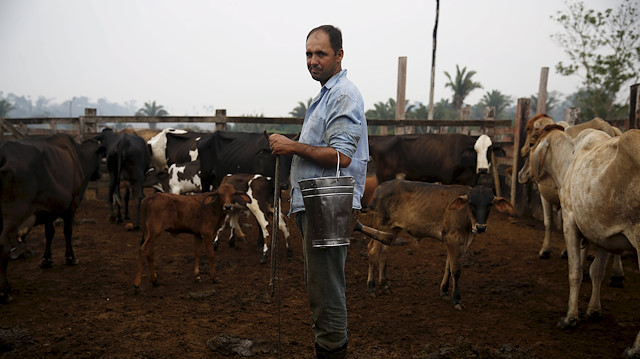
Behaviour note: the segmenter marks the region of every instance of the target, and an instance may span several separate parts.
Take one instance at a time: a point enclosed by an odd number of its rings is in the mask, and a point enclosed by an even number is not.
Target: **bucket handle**
[[[336,150],[337,156],[337,160],[336,173],[336,177],[339,177],[340,175],[340,167],[339,169],[340,163],[340,155],[338,150]]]

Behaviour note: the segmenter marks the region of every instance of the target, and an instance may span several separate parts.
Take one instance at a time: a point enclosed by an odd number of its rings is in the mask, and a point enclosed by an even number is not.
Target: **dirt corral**
[[[43,246],[43,227],[37,227],[28,237],[27,248],[36,252],[30,258],[9,262],[9,272],[14,302],[0,306],[0,358],[212,358],[247,355],[259,358],[312,358],[313,352],[311,321],[304,288],[300,237],[292,219],[286,219],[292,232],[294,255],[287,258],[282,245],[279,266],[280,288],[269,295],[270,265],[260,265],[255,242],[257,226],[246,227],[248,240],[231,249],[224,242],[216,252],[215,263],[221,283],[212,284],[208,273],[206,255],[201,260],[202,282],[194,283],[192,274],[193,252],[191,235],[165,236],[156,248],[156,264],[160,285],[152,288],[146,267],[140,293],[134,294],[133,282],[141,232],[127,232],[123,225],[109,224],[107,202],[99,200],[85,200],[80,207],[74,232],[74,249],[80,264],[73,267],[63,265],[64,245],[60,226],[57,230],[53,251],[54,268],[39,269]],[[477,237],[464,261],[461,283],[464,311],[455,310],[450,301],[439,298],[439,286],[445,261],[445,247],[432,239],[415,240],[406,235],[390,251],[388,271],[393,293],[371,297],[367,292],[367,240],[357,233],[349,247],[347,265],[347,295],[349,315],[349,358],[617,358],[632,343],[640,327],[640,283],[636,258],[623,258],[626,281],[623,289],[602,286],[603,315],[600,321],[581,320],[577,329],[566,331],[555,328],[559,318],[564,315],[568,297],[567,262],[558,257],[563,245],[560,233],[554,233],[552,259],[540,260],[537,255],[543,233],[543,224],[527,218],[512,218],[494,211],[490,216],[488,232]],[[586,282],[581,286],[580,303],[581,314],[586,310],[591,284]],[[373,224],[369,213],[360,217],[364,224]]]

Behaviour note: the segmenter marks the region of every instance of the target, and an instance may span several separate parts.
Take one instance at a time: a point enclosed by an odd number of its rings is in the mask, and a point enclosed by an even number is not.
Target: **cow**
[[[376,169],[376,176],[379,183],[396,178],[418,181],[433,182],[438,182],[442,184],[452,184],[475,185],[480,174],[489,174],[491,154],[505,158],[506,154],[502,148],[493,145],[491,139],[485,135],[474,137],[462,134],[421,134],[419,135],[404,135],[384,136],[370,139],[369,146],[372,159]]]
[[[579,292],[582,276],[579,252],[580,243],[583,239],[595,245],[597,250],[589,272],[592,283],[592,292],[587,311],[587,317],[598,318],[601,312],[600,295],[601,283],[605,273],[605,266],[610,253],[619,254],[634,253],[640,258],[640,190],[636,180],[640,180],[640,130],[631,129],[618,136],[609,138],[604,132],[591,130],[584,134],[580,145],[575,148],[573,159],[567,170],[559,193],[561,205],[563,209],[563,231],[568,253],[569,283],[570,287],[567,314],[558,323],[559,328],[568,328],[577,326]],[[631,346],[625,350],[624,355],[628,357],[640,357],[640,332]]]
[[[619,136],[622,132],[598,117],[594,119],[578,125],[572,126],[557,124],[550,117],[545,114],[538,114],[530,119],[526,125],[526,138],[520,150],[521,156],[525,158],[525,162],[518,174],[518,181],[523,184],[529,182],[532,178],[529,157],[535,146],[539,142],[540,134],[547,126],[555,125],[557,129],[564,128],[565,134],[574,139],[580,132],[586,129],[598,129],[612,136]],[[558,188],[551,177],[547,176],[540,176],[535,181],[537,185],[540,196],[543,212],[543,219],[545,230],[542,246],[538,253],[538,257],[542,259],[550,259],[550,243],[553,220],[553,216],[552,205],[559,206]],[[571,148],[562,154],[557,151],[561,150],[557,147],[556,152],[555,160],[560,161],[565,161],[567,165],[571,157]],[[564,250],[560,257],[565,257],[566,253]]]
[[[171,164],[191,162],[198,159],[198,153],[197,144],[200,139],[209,135],[208,133],[203,133],[178,129],[168,128],[163,130],[147,141],[151,157],[151,165],[156,171],[160,172],[167,171]]]
[[[250,200],[244,193],[236,191],[231,185],[221,185],[217,191],[189,196],[161,193],[156,193],[145,198],[142,202],[142,239],[138,254],[137,270],[134,282],[135,291],[138,292],[141,284],[143,265],[146,258],[150,273],[150,280],[154,286],[158,285],[158,278],[154,266],[154,247],[160,235],[165,232],[175,235],[182,233],[190,233],[194,235],[194,278],[197,283],[201,280],[200,276],[199,263],[202,246],[205,245],[208,258],[211,278],[214,283],[218,282],[214,264],[213,237],[224,221],[225,213],[231,210],[232,203],[245,202]]]
[[[28,138],[17,141],[7,141],[0,143],[0,213],[2,220],[2,231],[0,235],[0,302],[7,303],[11,301],[11,291],[7,276],[7,270],[11,247],[10,241],[17,239],[25,228],[41,224],[45,224],[45,249],[41,268],[48,268],[52,266],[51,242],[55,234],[54,220],[61,217],[64,223],[65,251],[65,265],[77,265],[77,260],[72,249],[72,227],[75,213],[83,197],[88,181],[96,176],[102,154],[99,146],[93,141],[86,141],[79,145],[70,135],[58,134],[52,136]]]
[[[149,166],[149,154],[145,142],[141,137],[125,133],[114,133],[110,128],[105,128],[102,132],[95,137],[105,149],[106,163],[107,169],[109,173],[109,183],[108,200],[111,220],[117,223],[122,223],[120,184],[122,180],[126,180],[131,186],[131,191],[136,203],[136,218],[133,225],[133,229],[139,229],[140,219],[140,207],[143,196],[144,198],[143,187],[145,180],[145,174]],[[129,194],[127,192],[125,200],[125,219],[128,219],[128,198]]]
[[[236,230],[239,237],[244,239],[245,235],[242,231],[238,222],[238,218],[241,213],[249,210],[258,222],[260,229],[258,243],[262,243],[262,255],[259,263],[266,264],[268,251],[271,246],[268,227],[268,214],[274,215],[274,185],[271,178],[256,174],[229,174],[222,180],[221,184],[229,183],[238,191],[246,194],[251,200],[245,203],[234,204],[234,209],[228,216],[231,228],[229,240],[230,247],[234,247],[235,239],[234,237]],[[292,247],[290,241],[290,234],[283,215],[279,210],[279,228],[283,233],[288,256],[292,256]],[[226,218],[225,221],[216,235],[214,242],[214,248],[218,247],[219,234],[226,226]]]
[[[199,160],[182,163],[175,163],[170,165],[167,172],[159,172],[154,169],[150,170],[147,174],[147,181],[151,182],[153,188],[160,192],[176,194],[190,194],[202,192],[200,173],[200,164]]]
[[[366,176],[365,182],[365,186],[362,198],[361,200],[362,210],[366,211],[371,204],[373,200],[373,196],[374,192],[378,185],[378,181],[376,175]]]
[[[198,142],[197,147],[200,160],[202,184],[203,188],[214,188],[218,186],[227,174],[243,173],[258,174],[275,179],[276,157],[272,155],[266,133],[244,133],[238,132],[216,131]],[[279,162],[279,187],[284,190],[289,189],[289,175],[292,159],[291,155],[281,155]]]
[[[495,197],[491,189],[485,186],[443,185],[414,181],[392,180],[380,184],[375,192],[372,209],[377,229],[391,234],[394,238],[403,230],[416,238],[429,237],[445,242],[447,253],[444,274],[440,287],[440,296],[444,297],[448,296],[451,279],[453,288],[452,297],[454,308],[459,310],[463,309],[460,292],[461,258],[467,251],[476,235],[485,232],[487,227],[487,220],[491,206],[495,206],[498,211],[513,214],[515,210],[508,200],[501,197]],[[378,285],[384,290],[388,289],[386,278],[387,246],[378,241],[371,240],[368,245],[369,263],[367,284],[370,295],[375,296],[375,284],[374,269],[378,269]]]
[[[591,129],[580,131],[575,138],[565,132],[567,131],[560,125],[555,124],[553,125],[548,125],[537,132],[535,136],[536,140],[529,154],[529,166],[531,175],[537,183],[546,183],[545,187],[541,187],[543,190],[550,187],[554,189],[552,200],[560,206],[559,191],[562,186],[567,170],[573,159],[573,154],[576,148],[582,146],[582,142],[589,133],[597,130]],[[620,256],[615,254],[613,262],[613,270],[610,279],[609,285],[613,287],[623,287],[624,279],[624,273]],[[583,264],[583,271],[588,274],[584,265],[588,250],[588,245],[581,249],[581,261]],[[603,132],[605,134],[597,138],[593,136],[588,137],[593,145],[596,138],[603,140],[609,139],[611,136]],[[548,191],[544,192],[540,191],[548,196]]]

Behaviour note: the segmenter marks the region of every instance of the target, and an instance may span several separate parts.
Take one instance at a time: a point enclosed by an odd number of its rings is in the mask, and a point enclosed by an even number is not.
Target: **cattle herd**
[[[55,233],[54,221],[60,218],[64,221],[65,265],[77,265],[71,241],[74,217],[89,182],[98,179],[103,166],[109,174],[108,200],[111,222],[121,223],[129,219],[129,200],[133,198],[135,211],[129,229],[141,231],[134,287],[139,292],[146,260],[152,285],[159,284],[154,267],[154,246],[162,233],[189,233],[194,235],[194,280],[200,281],[199,258],[203,246],[208,257],[211,279],[218,281],[214,265],[214,248],[218,246],[220,232],[228,222],[231,227],[229,245],[233,246],[236,237],[245,238],[239,222],[244,213],[257,222],[261,250],[260,263],[266,263],[274,233],[269,233],[269,218],[284,216],[274,204],[274,195],[288,189],[291,156],[281,156],[278,167],[270,151],[266,133],[241,133],[221,131],[203,133],[168,128],[148,136],[130,131],[116,132],[106,128],[93,138],[79,143],[72,136],[61,134],[0,142],[0,187],[2,230],[0,237],[0,304],[9,305],[12,293],[9,283],[12,252],[35,225],[45,224],[45,247],[41,268],[52,267],[51,242]],[[578,322],[578,291],[584,275],[590,277],[593,287],[586,315],[594,318],[601,314],[600,289],[609,257],[614,260],[612,284],[622,287],[624,278],[620,256],[640,250],[640,189],[634,181],[640,174],[640,132],[636,130],[621,131],[598,118],[572,127],[540,113],[528,121],[525,140],[519,154],[526,160],[518,175],[518,182],[534,182],[539,190],[544,216],[545,234],[539,258],[549,258],[553,206],[561,210],[570,288],[566,315],[557,323],[560,328],[574,328]],[[491,172],[492,158],[507,155],[485,135],[477,137],[459,134],[421,134],[371,137],[369,145],[371,168],[363,199],[363,209],[372,212],[375,223],[368,249],[368,289],[371,297],[391,289],[386,277],[388,245],[403,231],[417,238],[429,237],[443,242],[447,252],[440,292],[441,297],[451,297],[455,309],[463,310],[460,284],[462,259],[477,235],[487,231],[487,220],[491,208],[514,216],[514,208],[509,201],[496,195],[492,188],[478,184],[478,176]],[[627,357],[640,357],[640,334],[623,354]],[[284,235],[288,255],[292,255],[288,229],[284,220],[279,220],[279,230]],[[596,254],[590,267],[585,262],[590,250]],[[144,197],[144,187],[156,188],[156,193]]]

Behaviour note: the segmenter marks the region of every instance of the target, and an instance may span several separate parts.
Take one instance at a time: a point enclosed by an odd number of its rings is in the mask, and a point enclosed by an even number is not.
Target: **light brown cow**
[[[596,130],[584,135],[581,145],[575,148],[574,158],[566,173],[560,193],[560,199],[563,210],[563,230],[568,251],[569,279],[570,288],[567,314],[558,324],[561,328],[573,327],[577,325],[579,293],[582,276],[579,254],[580,244],[583,238],[597,246],[596,256],[590,270],[592,285],[592,292],[587,311],[587,317],[598,317],[601,311],[600,296],[601,283],[605,273],[605,266],[610,253],[621,254],[635,251],[640,258],[640,188],[637,184],[640,179],[640,130],[629,130],[620,136],[602,139],[607,135]],[[640,332],[631,347],[626,349],[624,355],[628,357],[640,357]]]
[[[539,258],[544,259],[550,258],[550,243],[553,221],[553,216],[552,205],[559,206],[558,187],[549,176],[540,176],[535,179],[540,196],[543,212],[543,220],[545,228],[545,233],[542,246],[538,253]],[[526,183],[532,180],[531,170],[529,158],[530,154],[535,147],[544,128],[549,125],[553,125],[555,121],[545,114],[538,114],[528,121],[526,127],[526,138],[520,151],[521,156],[525,158],[525,162],[518,174],[518,179],[519,183]],[[595,119],[573,126],[561,126],[566,128],[565,132],[569,137],[574,138],[582,131],[586,129],[596,129],[604,132],[611,136],[619,136],[621,131],[600,118],[593,118]],[[563,153],[557,152],[556,159],[560,161],[569,161],[571,157],[571,151]],[[566,257],[566,252],[563,250],[562,257]]]
[[[403,230],[417,238],[430,237],[444,242],[447,248],[447,256],[443,278],[440,288],[442,298],[448,295],[451,277],[453,286],[452,298],[455,309],[462,309],[459,282],[462,267],[460,259],[467,251],[476,235],[485,231],[490,208],[493,204],[498,211],[511,213],[515,211],[509,201],[501,197],[495,197],[491,189],[483,186],[470,187],[461,185],[443,185],[411,181],[394,180],[381,183],[375,191],[372,209],[378,229],[391,233],[395,237]],[[387,289],[386,276],[387,246],[373,239],[369,244],[369,267],[367,283],[370,295],[375,295],[375,286],[374,269],[378,268],[378,284],[383,290]]]
[[[147,259],[152,285],[158,285],[158,279],[154,267],[154,245],[162,233],[168,232],[174,235],[181,233],[190,233],[194,235],[194,277],[196,281],[200,281],[199,261],[203,242],[206,247],[212,281],[218,282],[214,265],[213,239],[215,234],[225,219],[225,212],[230,210],[233,202],[245,202],[250,200],[244,193],[238,192],[230,185],[223,185],[215,192],[189,196],[161,193],[157,193],[147,197],[142,202],[142,219],[143,241],[139,249],[137,272],[134,285],[137,292],[141,282],[144,258]]]

